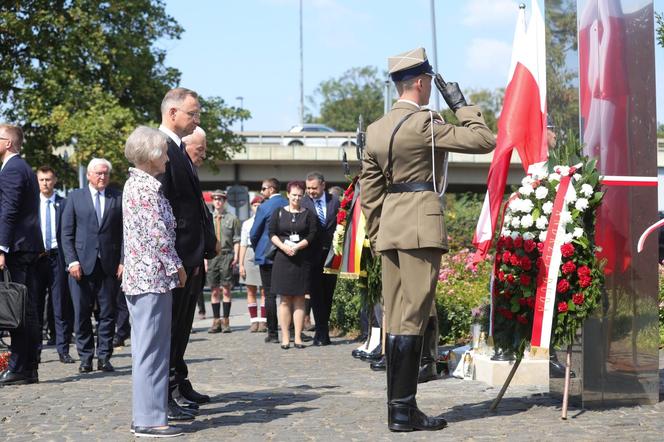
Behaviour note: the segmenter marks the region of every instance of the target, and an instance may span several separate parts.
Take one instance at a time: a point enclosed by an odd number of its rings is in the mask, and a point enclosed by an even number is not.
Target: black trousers
[[[67,275],[64,262],[56,249],[38,259],[36,276],[38,299],[38,316],[40,320],[40,343],[43,338],[42,334],[44,329],[43,325],[45,308],[49,306],[52,311],[56,348],[59,354],[69,354],[69,348],[73,327],[74,315],[73,306],[67,282]]]
[[[266,323],[268,330],[268,335],[274,337],[278,336],[278,327],[277,312],[276,295],[271,291],[272,265],[262,265],[259,266],[261,281],[265,294]]]
[[[115,320],[116,296],[120,282],[115,274],[106,274],[102,268],[98,258],[93,273],[89,275],[84,275],[78,281],[69,275],[69,285],[74,306],[74,313],[75,319],[74,323],[77,351],[82,362],[90,363],[95,353],[95,345],[91,321],[92,307],[96,300],[99,310],[99,316],[97,328],[97,358],[102,359],[110,358],[113,352],[113,347],[112,343],[115,331]]]
[[[12,281],[26,285],[27,293],[25,321],[19,328],[10,331],[11,342],[10,351],[9,370],[16,373],[38,369],[38,355],[40,340],[39,320],[37,311],[38,305],[38,296],[36,288],[35,270],[38,254],[27,252],[5,253],[7,267],[11,274]]]
[[[131,330],[129,311],[128,310],[126,298],[122,289],[118,289],[116,296],[116,335],[118,339],[123,340],[130,338]]]
[[[178,385],[188,377],[188,368],[184,360],[184,356],[191,332],[198,296],[201,290],[203,281],[203,264],[199,266],[191,267],[185,267],[187,278],[185,287],[173,289],[172,294],[173,300],[171,334],[170,363],[169,372],[169,391],[173,391]]]
[[[329,338],[329,320],[331,312],[333,296],[337,279],[336,275],[323,273],[324,263],[327,253],[323,253],[322,257],[318,257],[312,264],[310,285],[311,305],[314,314],[316,331],[314,336],[318,339],[322,339]]]

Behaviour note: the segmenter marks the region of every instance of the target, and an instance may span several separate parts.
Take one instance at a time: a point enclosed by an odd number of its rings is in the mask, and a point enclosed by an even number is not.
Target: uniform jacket
[[[168,160],[165,173],[158,178],[162,185],[162,191],[171,205],[176,221],[176,250],[185,267],[191,267],[198,266],[203,264],[204,255],[215,254],[215,248],[216,241],[210,213],[203,200],[199,179],[194,172],[192,164],[186,155],[169,136],[168,141]]]
[[[67,266],[76,261],[80,263],[83,275],[92,275],[98,256],[105,275],[114,275],[121,261],[123,234],[122,209],[122,192],[109,187],[104,190],[104,196],[106,200],[101,225],[97,219],[90,190],[87,185],[85,188],[73,190],[68,196],[61,221],[61,246]]]
[[[268,232],[270,220],[272,215],[277,209],[288,205],[288,200],[281,195],[276,195],[271,197],[259,206],[256,212],[254,223],[250,232],[250,239],[255,251],[255,258],[254,260],[257,265],[271,265],[273,261],[264,257],[271,243]]]
[[[40,253],[44,250],[39,217],[39,189],[36,175],[27,163],[20,156],[16,155],[9,159],[0,172],[0,246],[9,247],[9,253],[20,252],[27,252]]]
[[[367,128],[366,149],[360,180],[362,209],[367,221],[367,230],[373,249],[377,251],[400,249],[436,248],[447,250],[447,236],[440,199],[437,194],[431,191],[387,194],[387,181],[384,174],[388,163],[388,150],[391,135],[398,122],[409,113],[416,112],[401,127],[394,138],[393,149],[393,183],[432,182],[432,130],[429,112],[417,109],[414,105],[406,102],[397,102],[387,114]],[[467,106],[459,109],[455,114],[464,127],[459,127],[444,123],[436,113],[433,128],[436,149],[435,154],[436,180],[438,191],[442,187],[444,152],[477,153],[490,153],[495,147],[495,138],[483,119],[481,111],[478,106]]]
[[[221,244],[221,249],[220,253],[222,252],[226,253],[234,251],[234,245],[240,243],[241,235],[241,224],[238,218],[232,213],[225,211],[221,212],[221,226],[218,226],[216,218],[218,214],[216,210],[212,215],[215,232],[218,236],[218,240]]]
[[[326,204],[326,217],[324,226],[319,226],[318,233],[313,243],[311,244],[312,250],[321,251],[325,253],[330,249],[334,233],[337,223],[337,214],[340,206],[340,202],[337,196],[333,195],[328,192],[325,192]],[[316,215],[316,221],[318,221],[318,216],[314,201],[307,195],[302,199],[302,207],[306,208],[311,211]]]

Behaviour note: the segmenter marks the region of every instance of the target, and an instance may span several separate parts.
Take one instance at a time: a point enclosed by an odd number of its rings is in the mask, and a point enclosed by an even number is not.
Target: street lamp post
[[[239,96],[235,98],[240,101],[240,109],[244,109],[243,106],[243,101],[244,97],[243,96]],[[240,121],[241,125],[241,132],[243,132],[244,131],[243,126],[243,120],[241,117]]]

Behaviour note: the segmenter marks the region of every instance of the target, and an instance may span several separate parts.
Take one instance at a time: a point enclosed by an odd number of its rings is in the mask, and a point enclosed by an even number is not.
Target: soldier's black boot
[[[436,367],[436,363],[438,352],[438,325],[437,316],[430,316],[424,333],[422,354],[418,378],[418,383],[424,383],[438,378]]]
[[[428,417],[418,409],[416,401],[419,367],[422,350],[423,337],[415,335],[394,335],[388,334],[386,346],[387,375],[388,415],[388,427],[391,431],[438,430],[444,428],[448,423],[441,417]]]

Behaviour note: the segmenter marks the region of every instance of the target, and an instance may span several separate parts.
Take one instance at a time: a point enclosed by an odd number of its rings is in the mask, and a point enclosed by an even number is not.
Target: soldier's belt
[[[395,183],[389,184],[387,189],[387,193],[409,193],[413,192],[434,191],[433,182],[409,182],[407,183]]]

